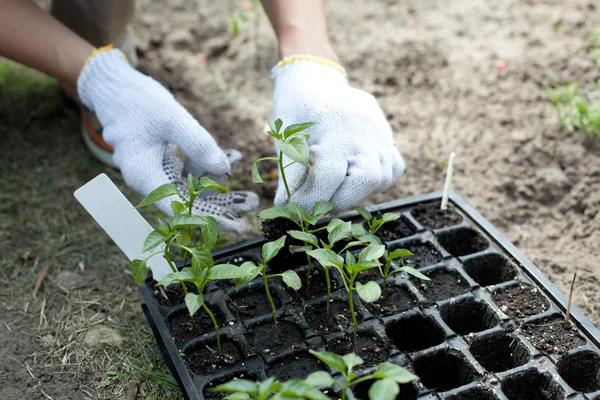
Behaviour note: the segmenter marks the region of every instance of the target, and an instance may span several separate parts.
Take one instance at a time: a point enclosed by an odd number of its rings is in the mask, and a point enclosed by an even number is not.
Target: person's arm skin
[[[337,62],[338,59],[329,41],[326,24],[323,0],[262,0],[263,5],[276,33],[279,43],[279,59],[296,54],[307,54],[332,60]]]
[[[91,44],[81,38],[29,0],[0,0],[0,55],[47,74],[63,82],[75,87],[83,64],[94,48]]]

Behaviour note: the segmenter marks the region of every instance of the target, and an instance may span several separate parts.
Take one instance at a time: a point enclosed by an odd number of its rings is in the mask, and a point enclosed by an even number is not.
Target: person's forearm
[[[93,50],[93,46],[78,36],[29,0],[0,0],[0,55],[45,73],[59,80],[71,85],[76,86],[78,75],[85,61]]]
[[[337,62],[337,57],[329,41],[326,24],[323,0],[262,0],[263,5],[276,33],[279,43],[279,54],[280,58],[296,54],[310,54],[314,56],[327,58]]]

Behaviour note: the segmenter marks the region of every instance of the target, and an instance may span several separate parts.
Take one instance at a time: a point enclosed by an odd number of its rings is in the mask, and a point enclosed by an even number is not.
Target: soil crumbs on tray
[[[455,225],[461,222],[463,218],[451,207],[445,210],[440,210],[439,204],[427,205],[417,207],[411,211],[412,216],[422,225],[427,228],[439,229]]]
[[[319,334],[324,335],[342,330],[346,330],[352,327],[352,320],[347,301],[335,300],[330,303],[329,315],[327,312],[326,303],[324,302],[306,307],[304,314],[305,319],[312,330]],[[359,313],[355,311],[357,316],[357,320],[359,323],[361,319]]]
[[[354,352],[358,354],[363,359],[364,363],[360,366],[356,367],[354,371],[357,371],[377,365],[387,360],[391,349],[390,345],[383,341],[377,338],[371,332],[358,332],[356,349],[352,339],[352,335],[348,336],[344,336],[334,339],[327,343],[326,347],[327,351],[342,355]]]
[[[538,322],[523,325],[519,329],[532,345],[542,353],[547,354],[561,354],[586,344],[586,342],[580,335],[576,329],[570,326],[565,328],[563,319],[559,317],[544,319]]]
[[[259,286],[250,290],[237,292],[228,299],[227,304],[233,315],[243,319],[249,319],[272,313],[271,307],[266,296],[266,293],[263,286]],[[281,302],[273,289],[269,285],[272,298],[276,308],[281,307]]]
[[[547,310],[550,305],[543,295],[539,293],[538,289],[527,285],[517,285],[497,290],[492,296],[493,300],[500,309],[507,315],[512,318],[523,318],[538,314]]]
[[[384,317],[403,312],[413,308],[417,306],[417,301],[412,293],[404,286],[387,285],[385,294],[382,293],[382,297],[377,302],[364,304],[367,309],[376,317]]]

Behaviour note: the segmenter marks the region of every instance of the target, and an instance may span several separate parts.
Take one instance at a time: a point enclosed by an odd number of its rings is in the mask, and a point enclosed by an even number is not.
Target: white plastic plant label
[[[74,196],[125,254],[129,260],[144,258],[148,255],[142,254],[143,244],[148,234],[154,230],[150,225],[109,178],[106,174],[100,174],[74,192]],[[164,257],[155,256],[148,260],[147,265],[152,271],[155,280],[159,280],[172,271]],[[164,244],[153,250],[164,249]]]

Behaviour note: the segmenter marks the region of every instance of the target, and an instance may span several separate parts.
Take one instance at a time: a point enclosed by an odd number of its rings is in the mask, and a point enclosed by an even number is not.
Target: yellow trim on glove
[[[111,42],[111,44],[98,48],[94,49],[90,55],[88,56],[83,65],[82,68],[86,66],[90,60],[99,54],[110,50],[114,48],[114,46]],[[126,62],[128,62],[127,58],[123,52],[123,57]]]
[[[292,55],[284,58],[277,63],[276,67],[282,67],[286,65],[292,64],[299,61],[309,61],[319,63],[333,68],[339,72],[347,78],[347,73],[345,69],[339,64],[331,60],[323,58],[312,56],[309,54],[304,54],[302,55]]]

